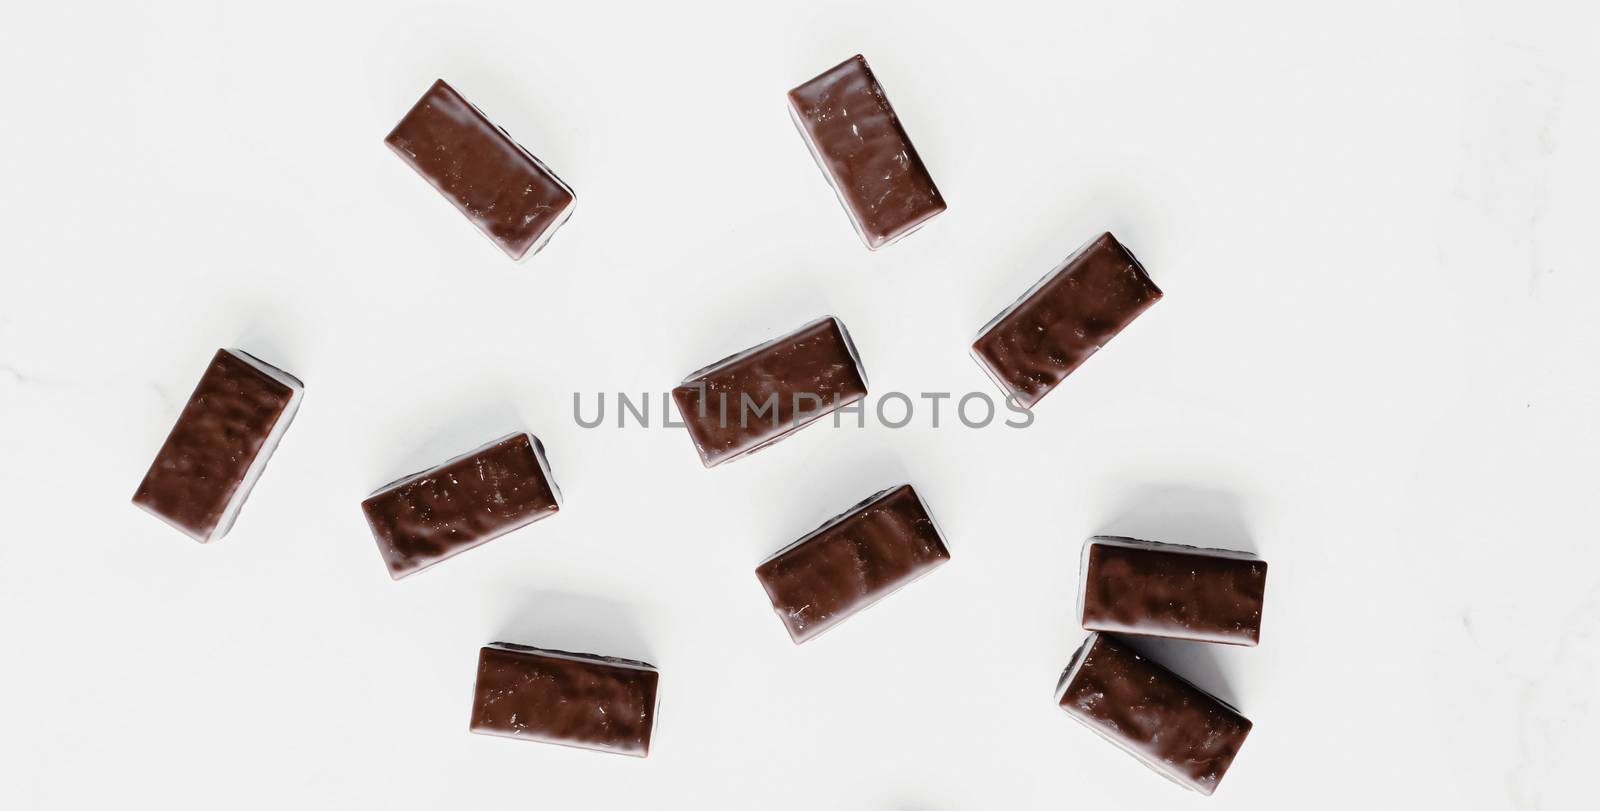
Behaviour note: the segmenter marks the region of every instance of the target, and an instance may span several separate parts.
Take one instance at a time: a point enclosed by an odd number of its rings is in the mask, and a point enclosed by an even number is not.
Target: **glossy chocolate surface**
[[[1084,246],[988,324],[971,347],[975,357],[1000,387],[1024,406],[1031,407],[1162,296],[1135,257],[1108,232]]]
[[[386,144],[514,260],[537,251],[570,213],[575,200],[572,191],[533,155],[525,150],[441,79],[435,83],[386,138]]]
[[[856,55],[788,93],[791,112],[816,160],[828,178],[868,248],[874,250],[901,238],[947,207],[864,57]]]
[[[1267,563],[1248,553],[1157,543],[1126,538],[1095,537],[1086,544],[1080,593],[1082,625],[1086,630],[1157,636],[1251,646],[1259,642]]]
[[[762,448],[842,406],[864,398],[867,392],[865,375],[842,323],[830,316],[810,323],[794,332],[745,351],[692,374],[673,390],[673,398],[704,465],[709,468]]]
[[[474,732],[644,757],[648,754],[657,705],[658,671],[649,664],[630,660],[550,650],[499,642],[481,648],[470,727]]]
[[[1216,789],[1253,725],[1230,706],[1110,636],[1095,633],[1087,639],[1065,671],[1057,691],[1058,704],[1064,711],[1178,784],[1208,795]]]
[[[909,484],[882,491],[830,521],[762,563],[755,572],[770,597],[774,609],[795,643],[805,642],[947,561],[951,555],[924,504]]]
[[[218,349],[132,499],[134,503],[203,543],[225,535],[240,505],[293,414],[301,385],[293,377],[238,350]]]
[[[517,432],[428,470],[398,481],[374,493],[361,504],[369,526],[392,577],[398,579],[558,512],[559,498],[544,461],[541,447],[531,435]]]

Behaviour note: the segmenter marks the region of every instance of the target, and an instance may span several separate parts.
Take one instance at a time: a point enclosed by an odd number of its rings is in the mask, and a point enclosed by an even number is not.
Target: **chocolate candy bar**
[[[304,390],[300,380],[240,350],[218,349],[132,499],[134,503],[202,543],[224,537],[296,412]]]
[[[906,236],[947,207],[869,66],[861,55],[856,55],[788,93],[790,112],[808,147],[829,181],[866,246],[873,251]]]
[[[673,392],[674,399],[704,465],[709,468],[767,446],[842,406],[864,398],[867,392],[866,376],[843,324],[836,318],[826,317],[805,325],[796,331],[730,357],[689,375]]]
[[[912,485],[906,484],[880,492],[768,558],[755,572],[795,644],[804,643],[944,563],[951,557],[937,527]]]
[[[1084,546],[1080,590],[1080,612],[1086,630],[1157,636],[1249,646],[1258,645],[1267,564],[1249,553],[1102,536],[1090,539]]]
[[[1135,652],[1110,636],[1094,633],[1082,644],[1063,674],[1057,688],[1057,702],[1065,712],[1173,781],[1202,794],[1212,794],[1253,726],[1232,707],[1196,687],[1168,669]]]
[[[976,360],[1009,396],[1025,407],[1031,407],[1163,295],[1134,256],[1109,233],[1104,233],[1077,251],[986,325],[971,348]]]
[[[539,250],[571,214],[575,200],[572,190],[542,163],[441,79],[436,81],[387,137],[385,143],[515,261]]]
[[[658,671],[651,665],[638,661],[542,649],[498,641],[481,648],[470,728],[473,732],[644,757],[648,754],[657,707]]]
[[[559,495],[539,441],[528,433],[513,433],[426,471],[398,480],[375,492],[361,503],[369,526],[393,578],[398,579],[553,514],[559,510]]]

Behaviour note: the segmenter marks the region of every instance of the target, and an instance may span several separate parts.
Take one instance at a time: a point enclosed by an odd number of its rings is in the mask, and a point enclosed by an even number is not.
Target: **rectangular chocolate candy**
[[[869,66],[861,55],[856,55],[788,93],[790,112],[808,147],[829,181],[867,247],[874,250],[898,240],[947,208],[945,203]]]
[[[297,410],[304,388],[298,379],[240,350],[218,349],[132,499],[134,503],[203,544],[226,534]]]
[[[973,356],[1003,390],[1024,407],[1031,407],[1162,296],[1136,258],[1108,232],[1103,234],[1078,250],[984,327],[972,347]]]
[[[387,137],[385,143],[515,261],[539,250],[571,214],[575,200],[572,190],[539,161],[441,79],[437,80]]]
[[[1208,795],[1215,790],[1253,725],[1226,703],[1202,691],[1173,672],[1134,651],[1112,637],[1097,633],[1091,634],[1071,660],[1057,687],[1057,702],[1064,711],[1166,777],[1190,789]]]
[[[1166,637],[1249,646],[1258,645],[1267,563],[1248,553],[1151,542],[1129,538],[1100,536],[1090,539],[1084,546],[1079,596],[1082,624],[1085,630]]]
[[[673,397],[704,465],[708,468],[739,457],[777,441],[839,407],[864,398],[868,390],[864,371],[842,322],[826,316],[791,333],[732,356],[691,374],[673,392]]]
[[[777,613],[795,644],[803,643],[945,563],[951,556],[928,510],[909,483],[880,492],[768,558],[755,570]]]
[[[425,471],[393,482],[361,502],[370,528],[393,579],[398,579],[558,512],[559,496],[539,441],[528,433],[514,433]]]
[[[473,732],[644,757],[648,754],[657,707],[658,671],[649,664],[631,660],[543,649],[497,641],[481,648],[470,728]]]

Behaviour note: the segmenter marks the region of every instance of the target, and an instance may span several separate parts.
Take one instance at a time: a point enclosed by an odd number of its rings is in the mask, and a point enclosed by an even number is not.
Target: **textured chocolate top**
[[[658,671],[651,665],[636,661],[550,650],[498,642],[481,648],[470,728],[475,732],[645,757],[648,753],[657,704]]]
[[[389,147],[451,202],[461,212],[515,260],[542,243],[568,215],[575,199],[569,187],[441,79],[436,82],[385,139]]]
[[[557,492],[546,471],[538,441],[527,433],[517,433],[498,440],[431,469],[386,486],[361,503],[376,542],[393,578],[397,579],[427,567],[559,511]]]
[[[842,323],[830,316],[811,323],[794,332],[748,350],[692,374],[673,390],[673,397],[704,465],[709,468],[756,450],[779,439],[843,405],[862,399],[867,393],[866,380]]]
[[[1176,674],[1104,634],[1091,634],[1069,665],[1058,688],[1058,702],[1062,709],[1177,783],[1209,796],[1216,788],[1253,725],[1229,705],[1204,692]]]
[[[795,644],[805,642],[947,561],[951,557],[935,524],[910,484],[882,491],[829,522],[762,563],[756,573]]]
[[[252,483],[250,473],[258,455],[271,454],[270,440],[280,420],[292,418],[292,408],[299,382],[260,361],[226,349],[218,349],[131,500],[202,543],[225,534],[228,529],[229,505],[246,496]],[[278,373],[277,378],[255,364]]]
[[[858,54],[788,93],[791,112],[805,139],[870,250],[898,240],[947,207],[875,77],[863,57]]]
[[[1267,564],[1247,553],[1206,549],[1121,538],[1096,537],[1086,544],[1081,595],[1083,627],[1087,630],[1158,636],[1252,646],[1258,644]]]
[[[1108,232],[1084,246],[987,325],[971,347],[975,356],[1000,386],[1023,405],[1031,407],[1163,295],[1134,256]]]

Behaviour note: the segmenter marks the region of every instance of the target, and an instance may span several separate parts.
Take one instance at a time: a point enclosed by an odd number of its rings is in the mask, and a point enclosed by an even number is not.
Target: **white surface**
[[[729,3],[717,8],[404,1],[378,4],[31,4],[8,9],[0,40],[7,89],[0,138],[0,507],[7,519],[0,544],[0,807],[489,807],[953,810],[985,808],[1572,808],[1590,802],[1600,664],[1596,270],[1600,65],[1594,4],[1549,2],[1001,4]],[[965,349],[975,330],[1092,233],[1109,228],[1135,250],[1167,297],[1042,403],[1031,429],[928,427],[808,430],[760,455],[706,472],[682,431],[577,427],[572,392],[665,391],[686,372],[828,312],[847,322],[878,392],[993,390]],[[1256,549],[1272,566],[1261,648],[1160,646],[1161,658],[1241,707],[1256,729],[1214,798],[1189,797],[1052,708],[1051,687],[1083,635],[1072,622],[1079,545],[1096,532]],[[227,539],[201,547],[127,502],[212,351],[242,346],[306,381],[305,405]],[[540,435],[568,500],[561,514],[398,584],[388,579],[357,505],[370,489],[514,429]],[[471,735],[466,731],[476,648],[494,639],[646,659],[662,669],[662,725],[645,761]],[[757,562],[838,510],[906,478],[927,498],[952,544],[953,562],[806,647],[790,644],[751,571]],[[443,76],[574,186],[584,205],[541,255],[513,266],[380,142],[433,79]],[[876,255],[864,250],[786,116],[783,91],[858,50],[867,54],[951,206],[924,230]]]

